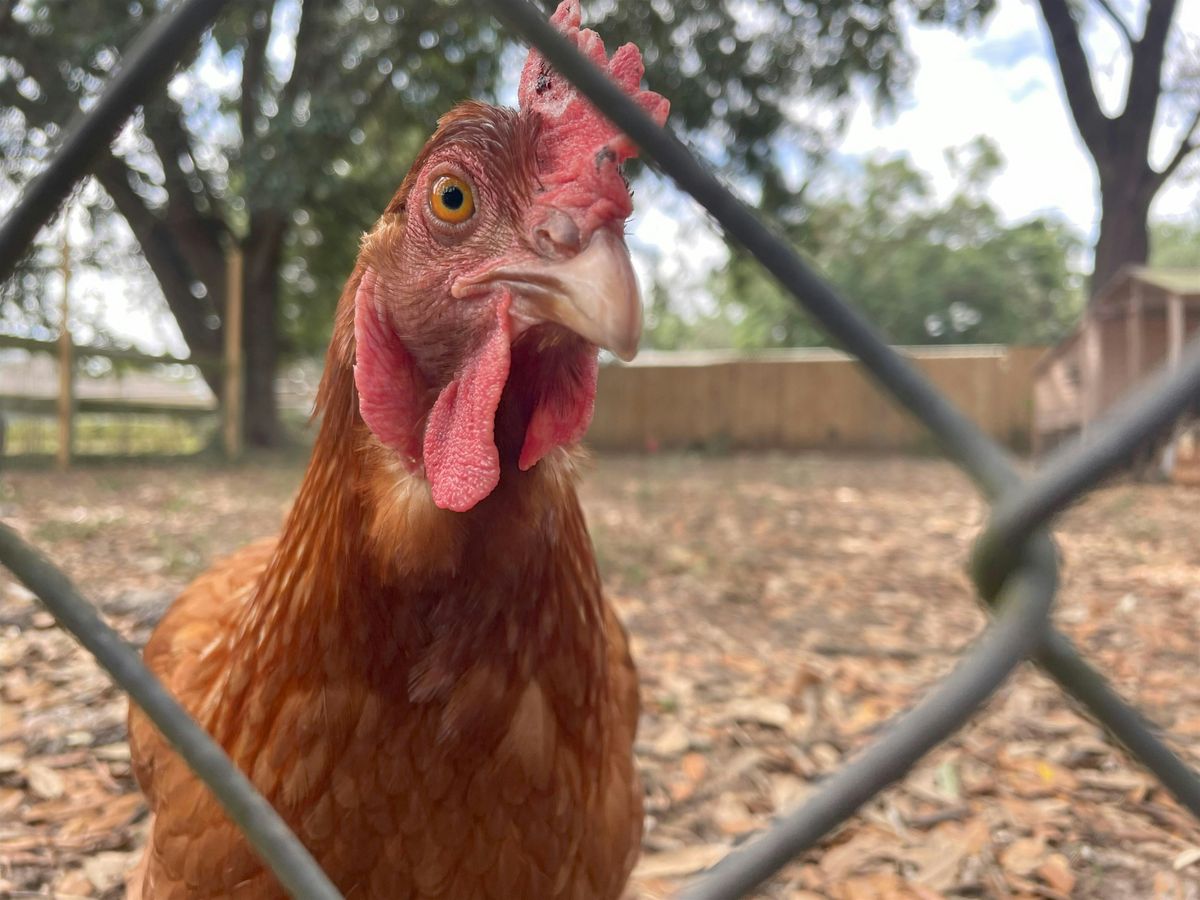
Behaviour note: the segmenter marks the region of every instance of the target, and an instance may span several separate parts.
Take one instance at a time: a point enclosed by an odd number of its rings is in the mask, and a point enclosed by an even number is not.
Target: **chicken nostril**
[[[572,257],[581,250],[582,238],[578,227],[569,215],[558,210],[550,210],[545,217],[533,230],[532,236],[535,249],[543,257],[556,260]]]

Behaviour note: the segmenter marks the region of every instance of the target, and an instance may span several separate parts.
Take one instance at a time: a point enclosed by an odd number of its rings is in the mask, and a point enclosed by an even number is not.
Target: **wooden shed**
[[[1154,269],[1143,267],[1125,267],[1093,298],[1076,330],[1041,358],[1036,370],[1034,396],[1034,451],[1045,451],[1068,437],[1083,434],[1134,386],[1161,366],[1178,365],[1187,338],[1200,329],[1200,269]]]

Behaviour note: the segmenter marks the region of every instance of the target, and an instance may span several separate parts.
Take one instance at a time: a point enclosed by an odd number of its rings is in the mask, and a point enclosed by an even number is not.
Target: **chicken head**
[[[592,418],[599,347],[628,360],[635,354],[641,330],[641,302],[622,231],[633,204],[619,166],[636,152],[633,145],[535,51],[530,52],[519,82],[519,111],[463,102],[443,117],[376,227],[366,236],[353,286],[354,374],[362,419],[378,440],[395,452],[409,470],[425,474],[436,506],[462,513],[492,493],[506,468],[528,470],[551,451],[578,441]],[[644,69],[638,48],[628,43],[609,58],[598,35],[581,27],[578,0],[564,0],[551,21],[659,122],[666,120],[667,100],[638,87]]]

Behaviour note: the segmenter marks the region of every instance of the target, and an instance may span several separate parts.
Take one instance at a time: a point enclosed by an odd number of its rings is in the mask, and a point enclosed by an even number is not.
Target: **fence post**
[[[1132,292],[1126,316],[1127,360],[1127,382],[1131,386],[1137,383],[1142,377],[1143,336],[1144,328],[1144,303],[1141,282],[1134,280],[1132,284]]]
[[[1166,300],[1167,310],[1167,368],[1172,369],[1178,368],[1182,359],[1186,328],[1183,295],[1174,293],[1169,293]]]
[[[69,293],[71,277],[70,245],[68,231],[68,212],[64,211],[62,220],[61,257],[60,267],[62,288],[58,362],[59,367],[58,420],[58,438],[56,454],[56,462],[59,469],[67,469],[71,465],[73,446],[74,384],[74,365],[72,340],[69,328]]]
[[[237,459],[242,453],[242,417],[243,393],[242,348],[243,282],[243,255],[240,247],[234,242],[226,252],[226,304],[224,324],[224,339],[223,443],[226,456],[230,459]]]
[[[1101,391],[1103,363],[1102,332],[1102,320],[1094,310],[1090,309],[1085,313],[1082,323],[1082,379],[1081,392],[1082,408],[1081,437],[1086,440],[1101,412]]]

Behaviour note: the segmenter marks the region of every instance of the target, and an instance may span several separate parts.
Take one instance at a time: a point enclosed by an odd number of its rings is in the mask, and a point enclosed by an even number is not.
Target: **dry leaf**
[[[691,738],[687,728],[681,722],[672,721],[643,749],[662,758],[674,758],[679,756],[687,750],[691,742]]]
[[[957,885],[959,872],[967,858],[981,852],[990,837],[985,822],[977,820],[966,825],[951,823],[941,825],[931,831],[914,847],[907,850],[904,855],[906,860],[915,866],[917,873],[910,879],[914,883],[942,892],[948,891]]]
[[[1018,795],[1028,798],[1035,798],[1059,795],[1074,791],[1080,781],[1071,771],[1053,762],[1042,758],[1026,757],[1019,757],[1014,759],[1002,760],[1007,770],[1005,777]]]
[[[754,723],[783,730],[790,724],[792,716],[791,708],[784,702],[761,697],[740,700],[734,704],[717,721],[722,722],[735,721],[743,723]]]
[[[1183,886],[1178,876],[1169,872],[1158,872],[1153,879],[1153,900],[1183,900],[1184,896]]]
[[[121,742],[97,747],[93,750],[93,755],[98,759],[106,761],[129,761],[131,757],[130,749],[127,742]]]
[[[1035,870],[1038,877],[1053,889],[1065,895],[1070,895],[1074,889],[1076,882],[1076,878],[1066,857],[1060,853],[1053,853]]]
[[[699,753],[688,753],[683,758],[681,764],[681,769],[686,777],[693,782],[697,782],[704,778],[707,772],[707,761],[704,755]]]
[[[720,796],[717,800],[711,814],[713,821],[722,832],[732,836],[741,835],[754,829],[757,824],[755,819],[746,807],[745,803],[732,794],[727,793]]]
[[[894,859],[897,851],[895,838],[873,828],[867,828],[860,831],[847,841],[832,848],[825,852],[819,862],[819,866],[824,875],[833,882],[841,882],[851,875],[864,870],[875,861],[882,859]]]
[[[840,900],[937,900],[941,896],[935,892],[925,892],[905,882],[900,876],[893,872],[878,872],[849,879],[835,888],[832,896]]]
[[[1172,862],[1172,866],[1175,871],[1179,871],[1191,866],[1200,860],[1200,847],[1189,847],[1178,854]]]
[[[684,847],[673,851],[641,857],[632,876],[638,879],[671,878],[691,875],[702,871],[716,864],[729,851],[725,845],[710,845]]]
[[[98,892],[105,892],[122,883],[126,872],[130,866],[133,854],[114,852],[103,852],[84,860],[83,868],[89,880]]]
[[[62,775],[42,764],[35,763],[28,766],[25,770],[25,778],[32,792],[37,796],[46,800],[52,800],[62,796],[65,791],[65,785]]]
[[[1039,837],[1017,839],[1000,853],[1000,862],[1006,870],[1020,876],[1028,876],[1035,872],[1045,859],[1046,853],[1046,847],[1044,839]]]
[[[55,900],[67,896],[89,897],[93,895],[94,887],[91,881],[82,869],[71,869],[56,879],[54,886]]]

